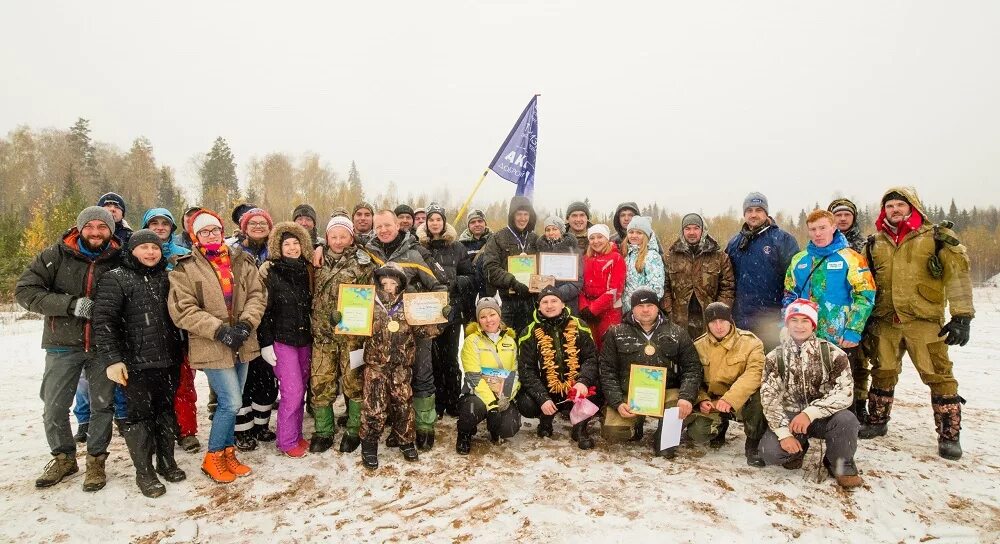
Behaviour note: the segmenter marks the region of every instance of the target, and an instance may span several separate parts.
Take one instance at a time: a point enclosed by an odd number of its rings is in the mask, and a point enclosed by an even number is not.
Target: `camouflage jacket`
[[[337,255],[329,249],[325,250],[323,267],[316,271],[312,311],[312,329],[314,343],[334,343],[347,342],[352,344],[360,339],[354,336],[334,334],[335,324],[330,322],[330,314],[337,309],[340,284],[353,284],[368,285],[372,284],[372,276],[375,266],[366,252],[352,246],[347,248],[343,254]]]
[[[373,335],[364,340],[364,364],[382,367],[412,366],[415,360],[416,350],[416,342],[418,338],[429,338],[439,335],[439,325],[410,326],[404,318],[404,306],[401,296],[389,298],[380,289],[377,293],[378,301],[375,305],[373,320]],[[394,332],[388,329],[390,321],[398,322],[398,329]]]
[[[665,266],[665,281],[662,307],[670,316],[673,322],[685,328],[688,324],[689,318],[688,314],[691,297],[695,297],[703,310],[712,302],[722,302],[732,307],[735,295],[735,281],[733,267],[729,257],[720,247],[714,238],[706,234],[701,240],[698,255],[693,255],[687,242],[680,238],[672,245],[664,258]]]

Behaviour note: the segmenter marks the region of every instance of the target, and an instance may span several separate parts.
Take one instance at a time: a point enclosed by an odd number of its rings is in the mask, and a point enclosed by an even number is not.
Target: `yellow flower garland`
[[[534,334],[539,344],[539,350],[542,355],[542,367],[545,371],[546,379],[550,392],[561,395],[566,396],[568,392],[575,384],[579,369],[579,350],[576,346],[578,330],[576,321],[570,318],[565,331],[566,342],[564,346],[564,351],[567,357],[566,362],[567,368],[566,381],[560,381],[558,370],[555,361],[555,352],[553,339],[545,333],[542,327],[535,328]]]

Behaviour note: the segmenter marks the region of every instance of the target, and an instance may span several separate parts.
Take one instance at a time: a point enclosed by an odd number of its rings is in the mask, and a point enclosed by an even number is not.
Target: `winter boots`
[[[863,425],[868,422],[867,399],[857,399],[854,403],[852,411],[856,416],[859,423]]]
[[[332,436],[322,436],[314,434],[310,441],[309,452],[314,453],[321,453],[330,449],[333,445],[334,440]]]
[[[340,443],[339,450],[342,453],[349,453],[353,452],[357,449],[361,442],[359,436],[362,404],[358,401],[347,399],[347,414],[346,427]]]
[[[258,446],[255,434],[256,434],[253,428],[249,430],[243,431],[235,431],[235,446],[242,452],[254,451]]]
[[[213,452],[207,452],[201,468],[203,472],[216,482],[225,484],[233,482],[237,477],[231,472],[230,473],[226,459],[224,450]]]
[[[588,425],[590,418],[573,426],[571,434],[572,439],[577,442],[579,449],[584,450],[594,449],[594,440],[589,435]]]
[[[199,451],[201,445],[197,437],[193,435],[189,435],[180,438],[177,442],[177,445],[182,448],[186,452],[191,453],[195,453]]]
[[[400,450],[402,453],[405,460],[409,462],[413,462],[418,461],[418,452],[416,448],[413,443],[409,443],[400,446]]]
[[[960,396],[932,396],[932,406],[934,414],[934,419],[938,435],[938,449],[940,457],[951,460],[957,460],[961,458],[963,452],[959,440],[961,425],[961,406],[966,400]]]
[[[86,470],[82,489],[86,492],[95,492],[104,488],[107,480],[105,470],[105,465],[108,454],[106,453],[97,456],[87,455],[86,460]]]
[[[174,436],[175,421],[171,414],[161,414],[157,419],[155,426],[154,441],[155,448],[156,470],[167,482],[174,483],[186,480],[186,473],[177,466],[174,455]]]
[[[74,437],[75,441],[79,443],[86,443],[88,436],[89,427],[89,423],[79,423],[77,431]]]
[[[889,420],[894,398],[894,390],[883,390],[872,387],[869,392],[868,401],[868,414],[867,421],[862,424],[859,431],[859,438],[864,439],[870,439],[887,434],[887,424]]]
[[[468,455],[471,451],[471,446],[473,435],[469,433],[458,432],[456,444],[456,452],[460,455]]]
[[[435,395],[427,397],[413,397],[413,406],[415,413],[415,419],[417,448],[422,451],[429,451],[434,446],[434,425],[437,420],[437,414],[435,402]]]
[[[158,480],[152,459],[154,454],[155,444],[153,434],[153,423],[149,421],[142,421],[137,423],[124,423],[123,428],[123,433],[136,473],[136,483],[142,494],[149,498],[155,498],[161,496],[166,492],[166,487]]]
[[[554,416],[547,416],[543,414],[539,418],[539,423],[536,430],[537,436],[541,438],[553,436],[553,422]]]
[[[51,459],[44,469],[42,475],[35,480],[35,488],[45,488],[50,487],[60,482],[64,478],[77,473],[79,469],[75,456],[69,454],[61,453]]]
[[[243,464],[236,458],[236,447],[230,446],[223,450],[226,463],[229,471],[237,477],[243,477],[249,475],[251,472],[251,468]]]
[[[421,451],[428,451],[432,449],[435,441],[435,434],[433,429],[429,431],[416,430],[416,442],[417,448]]]
[[[845,461],[838,475],[831,462],[824,456],[822,461],[825,468],[830,476],[834,477],[840,487],[846,490],[856,488],[861,486],[865,483],[859,475],[853,460]]]
[[[313,409],[314,425],[314,434],[310,442],[309,452],[314,453],[322,453],[333,447],[335,430],[334,423],[334,413],[331,406],[322,406]]]
[[[276,441],[276,434],[269,429],[268,425],[255,425],[253,430],[255,437],[258,442],[263,442],[268,443]]]
[[[726,435],[729,425],[730,418],[728,414],[722,414],[722,417],[718,432],[709,442],[709,447],[713,449],[719,449],[723,447],[725,443]]]
[[[748,465],[754,467],[761,468],[765,466],[765,463],[759,452],[759,445],[760,439],[752,439],[748,437],[745,444],[745,455]]]
[[[368,469],[373,470],[378,468],[378,460],[377,456],[378,446],[378,441],[377,440],[366,440],[362,441],[361,446],[362,451],[361,453],[363,466]]]

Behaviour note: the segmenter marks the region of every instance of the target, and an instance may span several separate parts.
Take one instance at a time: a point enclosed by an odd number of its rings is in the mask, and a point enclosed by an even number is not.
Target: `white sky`
[[[94,137],[125,149],[141,134],[151,139],[158,161],[175,167],[182,182],[194,184],[193,155],[207,151],[217,134],[226,138],[235,152],[242,182],[248,158],[274,151],[318,153],[343,175],[356,159],[370,193],[395,180],[402,195],[448,187],[456,197],[467,193],[534,92],[540,92],[536,200],[549,208],[589,196],[599,210],[609,210],[619,200],[658,201],[674,210],[716,213],[738,206],[749,189],[766,192],[774,209],[796,210],[839,193],[867,202],[877,200],[888,184],[913,184],[928,202],[946,204],[953,196],[960,206],[1000,204],[1000,2],[651,2],[331,2],[316,4],[281,2],[5,2],[0,19],[0,133],[20,125],[67,128],[80,116],[90,119]],[[512,184],[493,178],[480,193],[484,200],[512,195]]]

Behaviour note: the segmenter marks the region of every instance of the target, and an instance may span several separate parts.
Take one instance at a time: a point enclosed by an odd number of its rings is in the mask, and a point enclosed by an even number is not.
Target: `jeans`
[[[247,377],[248,363],[238,362],[233,367],[222,369],[203,369],[210,385],[218,397],[218,402],[210,430],[208,446],[208,452],[217,452],[235,444],[235,428],[236,416],[242,405],[242,393]]]
[[[113,402],[114,383],[107,378],[104,365],[100,363],[89,353],[79,350],[47,351],[45,359],[45,366],[39,395],[44,403],[43,416],[44,430],[52,456],[62,453],[75,456],[76,445],[69,422],[69,412],[82,372],[86,373],[89,381],[91,416],[87,442],[87,453],[96,456],[106,453],[111,439],[111,428],[114,415]]]
[[[77,386],[75,394],[75,402],[73,408],[73,413],[77,420],[78,424],[89,423],[90,419],[90,399],[89,384],[85,373],[81,373]],[[121,386],[116,385],[114,392],[114,419],[122,420],[127,417],[127,406],[126,395]]]

